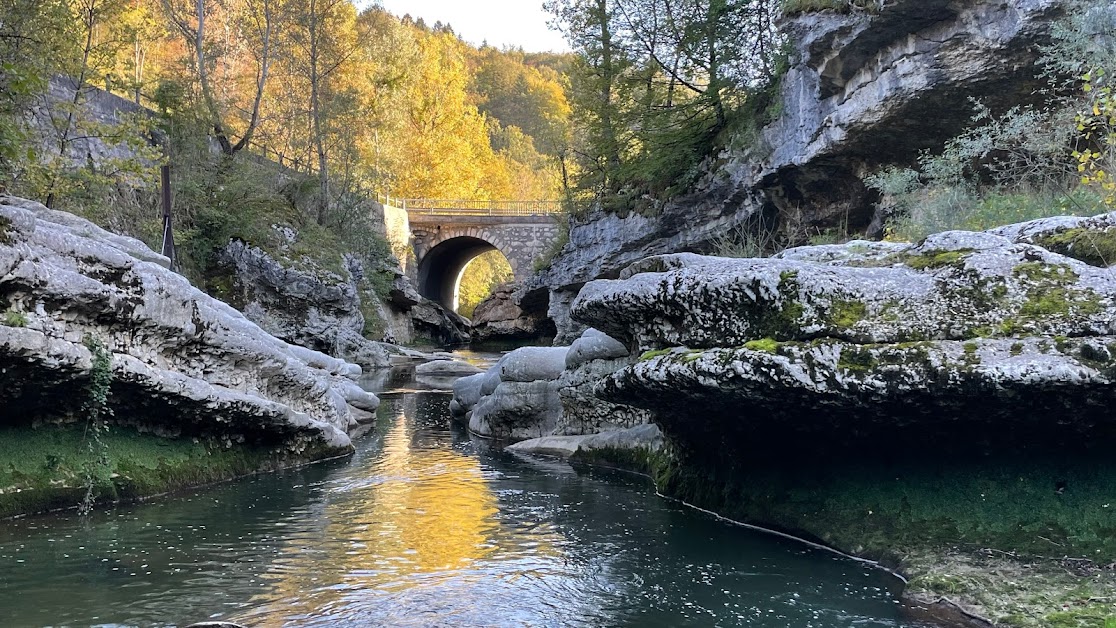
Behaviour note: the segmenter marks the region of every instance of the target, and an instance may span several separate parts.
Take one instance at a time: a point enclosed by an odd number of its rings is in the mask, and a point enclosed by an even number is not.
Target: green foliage
[[[732,229],[716,234],[711,241],[711,254],[719,257],[742,258],[763,258],[773,253],[780,248],[777,235],[774,231],[761,226],[753,228],[743,225],[738,225]]]
[[[86,491],[79,508],[79,514],[87,514],[92,511],[99,486],[110,480],[110,466],[107,446],[101,435],[108,430],[105,417],[111,415],[111,410],[108,405],[110,387],[113,380],[112,365],[112,356],[100,340],[91,335],[85,338],[84,344],[90,351],[92,361],[86,398],[82,411],[86,414],[85,443],[88,455],[84,470]]]
[[[1116,21],[1106,3],[1088,0],[1077,5],[1055,26],[1052,44],[1044,48],[1041,62],[1046,82],[1040,89],[1046,100],[1046,106],[1018,106],[998,115],[975,101],[971,128],[947,142],[941,153],[923,152],[915,169],[889,168],[867,178],[866,183],[882,193],[881,208],[892,215],[888,229],[894,238],[916,240],[936,232],[953,229],[981,230],[1004,224],[1057,215],[1093,215],[1116,206],[1116,184],[1110,176],[1116,169],[1116,110],[1107,69],[1116,63],[1116,47],[1106,27]],[[1073,76],[1073,82],[1065,83],[1065,76]]]
[[[7,309],[3,315],[2,324],[9,327],[25,327],[28,322],[26,315],[22,312],[11,309]]]
[[[840,13],[849,13],[855,10],[867,10],[874,13],[878,12],[882,4],[881,0],[782,0],[780,7],[785,15],[792,16],[807,13],[830,10]]]
[[[514,278],[513,270],[505,257],[498,251],[494,250],[482,254],[471,260],[462,273],[458,288],[459,300],[457,312],[467,318],[472,318],[476,306],[489,296],[498,285],[511,282]]]
[[[575,200],[584,205],[597,205],[617,213],[654,211],[657,203],[692,186],[702,171],[702,163],[726,142],[725,129],[750,126],[741,120],[762,119],[771,103],[771,90],[784,66],[785,51],[773,24],[770,5],[756,0],[731,0],[707,3],[684,10],[671,0],[625,4],[622,10],[611,4],[581,0],[552,0],[545,5],[557,18],[578,57],[571,69],[571,99],[574,120],[582,132],[575,145],[578,162]],[[740,47],[742,38],[755,43]]]

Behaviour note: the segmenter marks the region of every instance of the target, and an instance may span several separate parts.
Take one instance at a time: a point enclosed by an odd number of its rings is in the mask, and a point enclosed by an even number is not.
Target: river
[[[85,518],[70,513],[0,522],[0,626],[162,626],[225,618],[249,626],[605,626],[907,627],[896,599],[898,580],[869,566],[780,538],[744,529],[657,496],[648,480],[630,474],[574,467],[558,461],[521,458],[492,449],[449,423],[446,394],[420,390],[398,379],[389,382],[374,432],[359,440],[353,458],[270,475],[253,477],[154,502],[102,511]]]

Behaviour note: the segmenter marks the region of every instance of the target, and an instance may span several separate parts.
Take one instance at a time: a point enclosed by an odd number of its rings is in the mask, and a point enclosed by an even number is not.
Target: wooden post
[[[178,266],[173,235],[171,213],[172,199],[171,192],[170,165],[163,165],[161,169],[161,192],[163,227],[162,254],[170,259],[171,269],[176,271]]]

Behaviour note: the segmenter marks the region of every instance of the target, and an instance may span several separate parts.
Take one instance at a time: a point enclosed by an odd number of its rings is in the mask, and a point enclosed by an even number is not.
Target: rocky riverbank
[[[78,505],[87,494],[99,501],[130,500],[264,470],[276,469],[351,453],[350,431],[373,416],[379,401],[352,381],[362,373],[359,366],[277,340],[232,308],[191,286],[185,278],[167,269],[168,261],[136,240],[111,234],[80,218],[13,197],[0,197],[0,405],[0,517]]]
[[[663,492],[743,522],[790,533],[892,567],[910,579],[907,594],[912,603],[941,610],[942,604],[999,626],[1095,626],[1116,615],[1116,580],[1107,566],[1116,563],[1116,505],[1110,489],[1116,473],[1109,454],[1116,441],[1111,409],[1116,403],[1116,278],[1111,269],[1116,213],[1094,218],[1053,218],[982,232],[946,232],[916,244],[859,241],[789,250],[770,259],[726,259],[685,254],[650,257],[626,268],[617,279],[588,282],[572,305],[572,316],[612,351],[597,357],[592,377],[576,376],[584,366],[573,359],[562,372],[545,374],[563,413],[538,424],[548,437],[516,448],[572,456],[571,443],[557,438],[559,426],[579,425],[583,434],[600,422],[605,402],[661,429],[666,442],[659,455],[642,457]],[[477,415],[492,423],[482,404],[458,396],[459,411],[479,433]],[[516,397],[483,382],[478,393],[506,410]],[[511,360],[476,381],[518,374]],[[536,435],[521,427],[517,433],[492,435],[523,438]]]

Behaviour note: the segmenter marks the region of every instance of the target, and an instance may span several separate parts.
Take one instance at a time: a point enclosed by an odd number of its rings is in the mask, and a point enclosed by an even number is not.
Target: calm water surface
[[[353,459],[231,483],[154,503],[97,513],[86,520],[71,514],[0,522],[0,626],[164,626],[218,618],[259,626],[634,626],[881,627],[913,626],[901,621],[894,578],[854,562],[731,525],[657,497],[648,482],[635,476],[574,468],[562,463],[521,458],[491,450],[449,425],[445,393],[414,391],[385,395],[375,432],[360,441]]]

